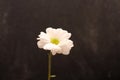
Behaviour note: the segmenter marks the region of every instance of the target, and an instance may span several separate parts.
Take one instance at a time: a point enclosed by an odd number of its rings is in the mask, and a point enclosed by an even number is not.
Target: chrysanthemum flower
[[[55,53],[67,55],[69,54],[71,49],[74,45],[73,46],[73,41],[69,39],[71,37],[71,33],[68,33],[67,31],[60,28],[55,29],[53,28],[47,28],[46,31],[46,33],[42,32],[41,31],[39,36],[38,34],[39,38],[36,38],[40,41],[37,42],[38,47],[41,48],[46,49],[44,50],[49,50],[52,52],[52,56],[53,55],[57,54]]]

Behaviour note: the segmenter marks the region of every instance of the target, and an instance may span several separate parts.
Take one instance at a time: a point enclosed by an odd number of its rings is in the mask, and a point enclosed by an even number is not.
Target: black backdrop
[[[37,42],[36,38],[40,31],[45,31],[46,28],[50,26],[54,28],[58,28],[59,27],[67,30],[72,33],[72,38],[71,38],[74,42],[75,47],[71,51],[70,55],[66,56],[62,55],[57,55],[53,56],[52,63],[52,73],[57,75],[57,77],[51,80],[120,80],[120,0],[0,0],[0,80],[47,80],[47,53],[49,52],[38,48],[36,44]]]

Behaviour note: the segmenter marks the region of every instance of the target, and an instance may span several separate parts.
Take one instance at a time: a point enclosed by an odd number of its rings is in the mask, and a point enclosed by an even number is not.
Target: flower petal
[[[61,53],[65,55],[68,55],[69,54],[71,49],[74,45],[73,46],[73,41],[69,40],[66,40],[62,41],[59,45],[61,48]]]
[[[37,44],[39,48],[43,48],[43,46],[47,43],[40,41],[38,41]]]
[[[49,40],[49,37],[46,33],[42,32],[41,32],[39,36],[38,34],[39,38],[37,39],[42,39]]]
[[[46,44],[43,48],[46,50],[51,50],[51,51],[54,56],[57,52],[61,51],[61,48],[59,46],[49,43],[50,44]]]
[[[51,37],[55,36],[53,37],[55,37],[57,33],[56,34],[56,29],[54,29],[50,27],[46,29],[46,34]]]
[[[39,38],[36,38],[40,41],[37,42],[37,44],[39,48],[43,48],[44,45],[50,42],[49,37],[47,36],[48,35],[43,32],[41,32],[39,36],[38,34]]]
[[[56,31],[57,35],[60,40],[67,39],[69,39],[71,37],[71,33],[68,33],[67,31],[60,28],[56,29]]]
[[[47,28],[46,31],[47,35],[49,35],[51,37],[57,38],[61,40],[65,39],[69,39],[71,37],[71,33],[68,33],[67,31],[60,28],[55,29],[51,28]]]

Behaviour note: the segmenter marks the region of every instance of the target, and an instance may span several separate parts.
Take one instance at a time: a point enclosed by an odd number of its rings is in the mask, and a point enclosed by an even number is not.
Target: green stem
[[[48,55],[48,80],[51,80],[51,78],[55,78],[57,76],[55,75],[51,75],[51,65],[52,59],[52,55],[51,51]]]
[[[52,55],[51,51],[48,55],[48,80],[51,80],[51,61]]]

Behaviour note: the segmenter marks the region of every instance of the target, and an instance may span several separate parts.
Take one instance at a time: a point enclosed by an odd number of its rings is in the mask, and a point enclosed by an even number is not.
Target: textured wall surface
[[[72,38],[71,38],[74,42],[75,47],[71,51],[70,55],[66,56],[62,55],[57,55],[53,56],[52,63],[52,73],[58,76],[52,80],[120,80],[120,0],[0,0],[0,80],[47,80],[47,55],[48,51],[45,51],[41,49],[38,49],[37,44],[36,46],[37,41],[36,39],[40,31],[44,31],[49,26],[56,28],[60,27],[72,33]]]

